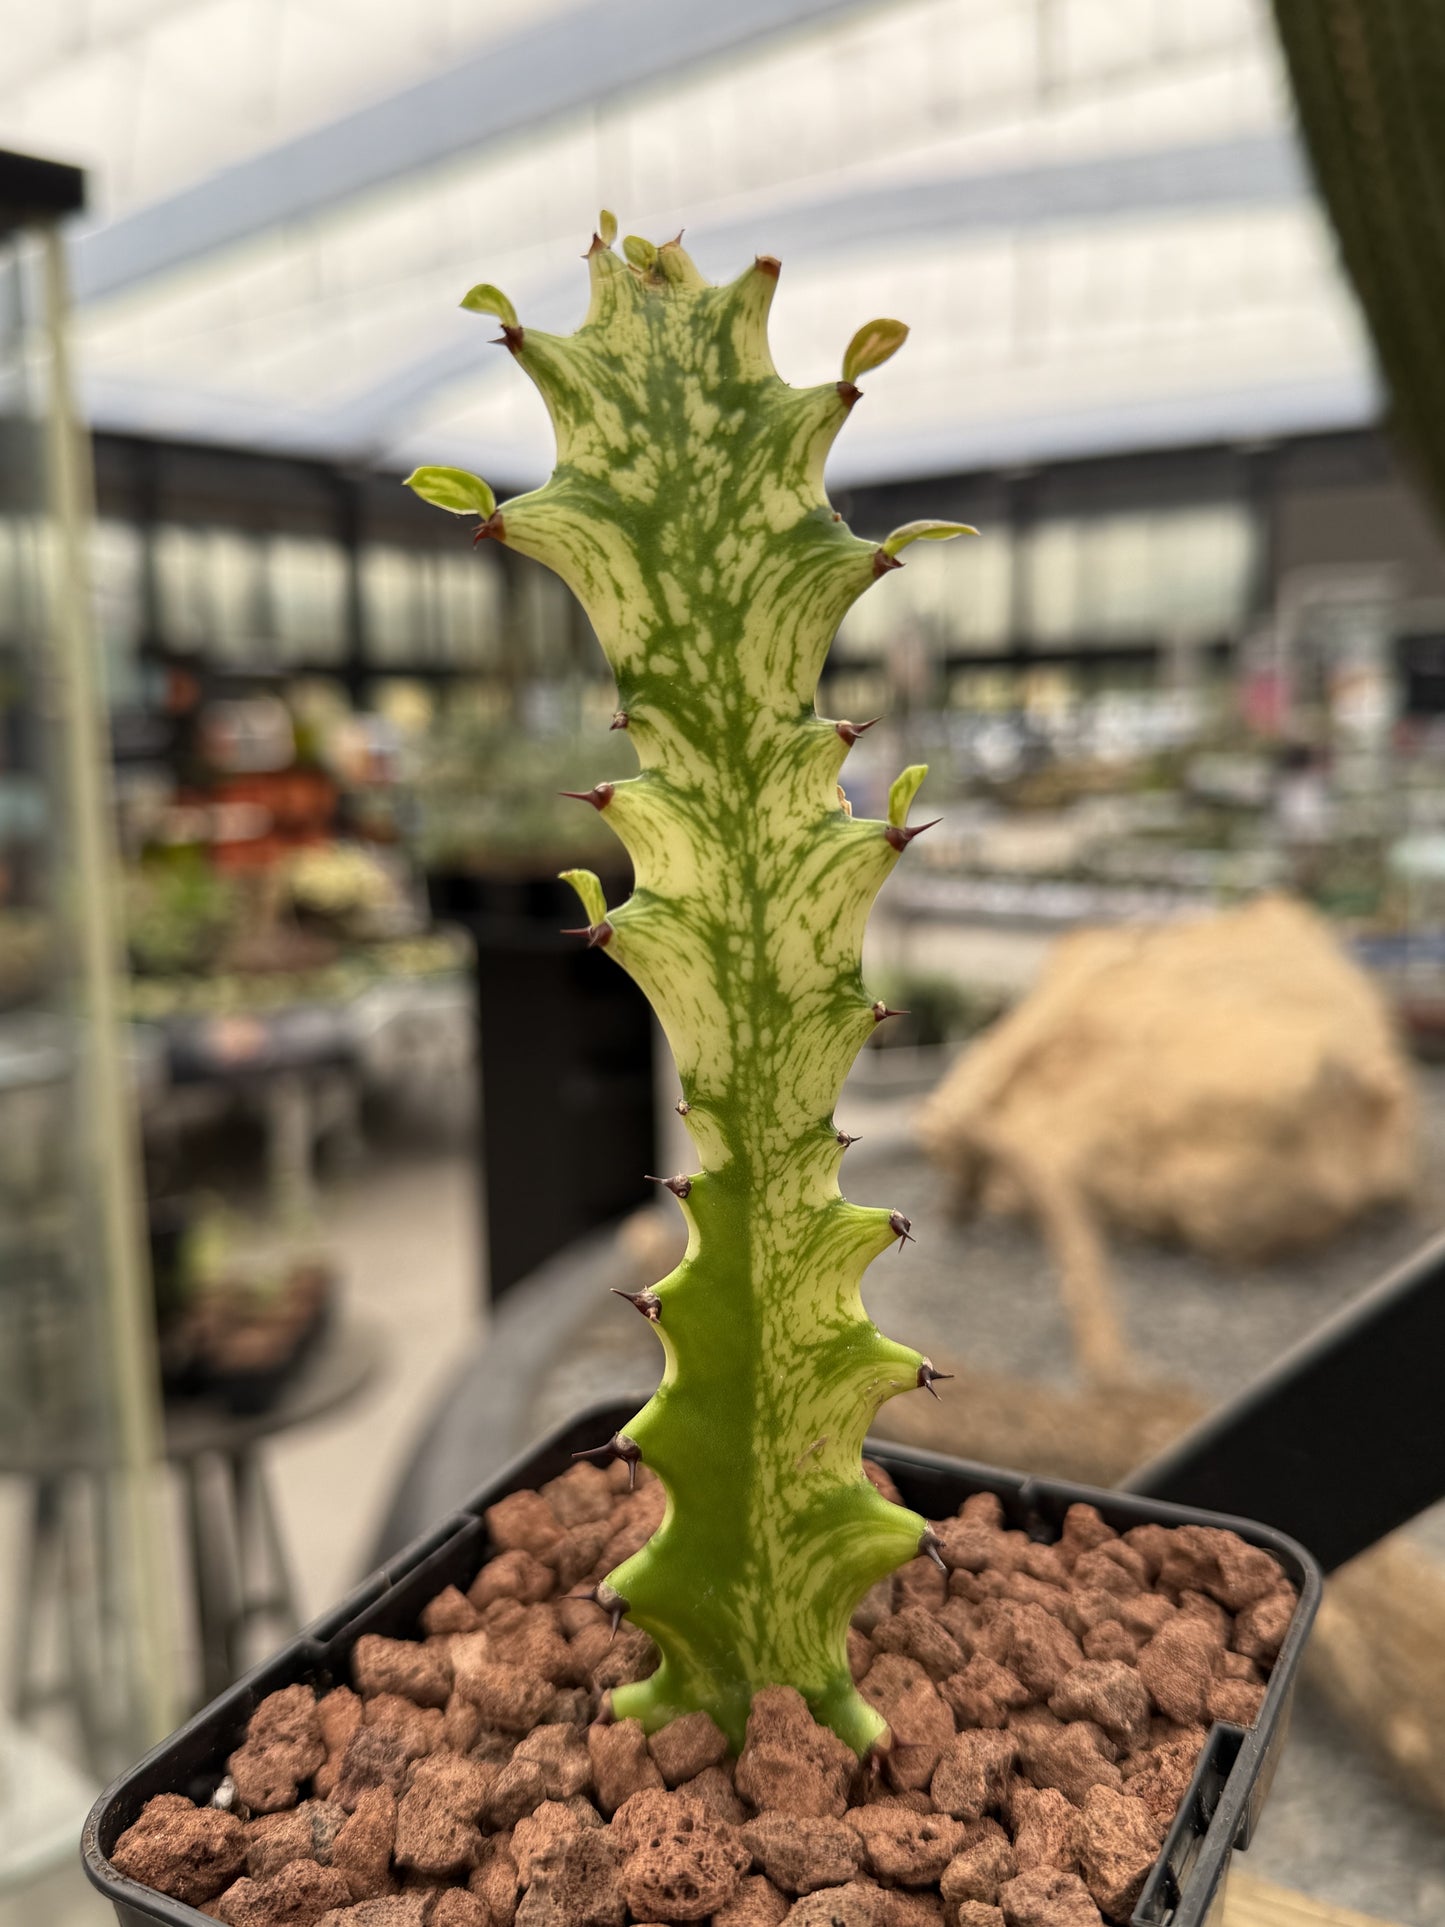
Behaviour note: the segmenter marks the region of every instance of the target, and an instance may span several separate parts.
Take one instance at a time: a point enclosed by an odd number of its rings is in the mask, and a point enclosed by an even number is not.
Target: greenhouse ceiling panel
[[[97,427],[402,465],[419,455],[476,462],[513,486],[546,472],[550,439],[540,403],[457,300],[479,278],[499,283],[533,325],[569,329],[585,308],[585,273],[557,267],[585,249],[601,205],[655,239],[682,229],[705,272],[723,278],[762,250],[784,260],[774,331],[779,368],[800,384],[835,375],[842,344],[873,313],[897,313],[914,329],[907,354],[878,374],[835,459],[839,480],[877,479],[1191,441],[1229,440],[1356,425],[1379,411],[1363,334],[1297,152],[1281,66],[1261,0],[736,0],[534,0],[505,9],[464,0],[405,10],[373,0],[53,0],[12,23],[0,53],[0,143],[83,162],[92,176],[92,209],[71,250],[87,402]]]

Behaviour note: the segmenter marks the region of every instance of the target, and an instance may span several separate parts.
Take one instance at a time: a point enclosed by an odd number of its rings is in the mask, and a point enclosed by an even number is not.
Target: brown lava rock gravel
[[[465,1591],[450,1585],[424,1608],[415,1640],[362,1636],[353,1650],[351,1682],[322,1695],[295,1685],[262,1700],[229,1762],[220,1805],[199,1808],[177,1793],[154,1797],[111,1854],[116,1870],[232,1927],[657,1927],[704,1921],[730,1927],[1086,1927],[1128,1921],[1214,1719],[1252,1722],[1297,1600],[1274,1559],[1223,1530],[1148,1525],[1117,1535],[1090,1506],[1071,1507],[1056,1545],[1007,1528],[998,1499],[981,1493],[936,1527],[947,1572],[920,1558],[870,1591],[854,1617],[849,1658],[862,1692],[890,1723],[891,1741],[862,1765],[788,1687],[759,1692],[738,1757],[707,1714],[690,1713],[654,1735],[609,1714],[604,1695],[656,1665],[652,1641],[574,1594],[643,1542],[661,1517],[661,1486],[643,1470],[630,1493],[624,1468],[580,1464],[539,1491],[509,1495],[486,1514],[496,1553]]]

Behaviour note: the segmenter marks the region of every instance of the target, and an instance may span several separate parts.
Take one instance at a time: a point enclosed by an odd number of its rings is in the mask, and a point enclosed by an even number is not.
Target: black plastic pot
[[[1300,1604],[1275,1666],[1257,1724],[1250,1730],[1219,1722],[1211,1730],[1189,1788],[1131,1920],[1131,1927],[1220,1927],[1225,1876],[1234,1849],[1248,1846],[1282,1748],[1299,1662],[1322,1588],[1319,1567],[1297,1543],[1265,1526],[1134,1496],[1013,1474],[910,1448],[870,1441],[869,1454],[889,1470],[906,1501],[929,1518],[950,1517],[973,1492],[996,1492],[1011,1524],[1046,1542],[1056,1537],[1069,1504],[1092,1502],[1118,1530],[1146,1522],[1226,1526],[1276,1556],[1300,1592]],[[209,1801],[257,1703],[267,1694],[300,1681],[322,1688],[348,1680],[350,1650],[362,1633],[414,1636],[421,1608],[449,1582],[465,1588],[490,1553],[482,1512],[509,1492],[533,1488],[568,1468],[572,1453],[625,1426],[634,1408],[610,1404],[593,1407],[500,1471],[465,1508],[446,1519],[123,1775],[98,1799],[86,1823],[81,1847],[88,1878],[111,1899],[122,1927],[160,1921],[175,1927],[210,1927],[198,1910],[129,1881],[111,1866],[108,1852],[153,1795],[180,1791],[200,1803]]]

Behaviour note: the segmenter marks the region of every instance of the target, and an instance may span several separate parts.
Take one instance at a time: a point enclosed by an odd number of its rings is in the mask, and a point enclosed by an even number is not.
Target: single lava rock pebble
[[[355,1899],[379,1897],[387,1891],[397,1826],[397,1802],[391,1790],[377,1786],[362,1793],[331,1845],[331,1864],[345,1873]]]
[[[785,1893],[801,1896],[818,1888],[846,1884],[860,1869],[863,1849],[857,1833],[841,1819],[769,1813],[743,1825],[739,1833],[761,1870]]]
[[[516,1927],[623,1927],[628,1910],[618,1880],[621,1857],[619,1845],[606,1830],[582,1830],[554,1839],[534,1861],[532,1880],[519,1901],[515,1916]]]
[[[396,1695],[423,1707],[443,1708],[451,1692],[450,1670],[438,1652],[425,1643],[366,1634],[358,1638],[352,1653],[352,1672],[355,1688],[364,1698],[382,1694]]]
[[[271,1878],[259,1882],[244,1876],[227,1889],[215,1906],[217,1917],[228,1927],[314,1927],[325,1912],[347,1906],[353,1898],[345,1876],[339,1869],[321,1867],[309,1860],[292,1861]]]
[[[1069,1872],[1030,1872],[1018,1876],[1000,1889],[1000,1902],[1006,1927],[1099,1927],[1100,1915],[1087,1889],[1076,1874]]]
[[[763,1875],[744,1875],[731,1899],[714,1914],[713,1927],[779,1927],[790,1910],[789,1899]]]
[[[929,1812],[917,1813],[902,1805],[881,1803],[848,1812],[845,1823],[859,1839],[868,1871],[879,1879],[904,1885],[925,1886],[937,1879],[968,1837],[964,1824],[947,1816]]]
[[[314,1691],[307,1685],[294,1685],[264,1697],[249,1720],[243,1745],[226,1762],[239,1800],[254,1813],[270,1813],[296,1804],[300,1785],[323,1765],[326,1756]]]
[[[962,1820],[975,1820],[1001,1806],[1018,1752],[1017,1739],[1010,1733],[989,1731],[959,1733],[944,1752],[933,1775],[930,1790],[934,1806],[941,1812]]]
[[[1072,1670],[1049,1697],[1048,1708],[1063,1720],[1090,1720],[1103,1729],[1119,1746],[1127,1749],[1139,1743],[1147,1733],[1151,1709],[1149,1694],[1137,1671],[1120,1660],[1086,1660]]]
[[[785,1918],[790,1927],[883,1927],[884,1897],[882,1890],[870,1882],[856,1880],[843,1885],[817,1890],[797,1900]]]
[[[426,1911],[428,1896],[420,1892],[408,1893],[367,1899],[349,1907],[330,1910],[320,1917],[316,1927],[426,1927]]]
[[[120,1836],[109,1858],[117,1870],[128,1878],[194,1906],[212,1900],[244,1872],[247,1861],[246,1833],[240,1818],[216,1809],[198,1808],[181,1794],[164,1794],[151,1799],[136,1822]]]
[[[861,1693],[888,1723],[893,1740],[884,1757],[884,1769],[890,1784],[901,1789],[922,1789],[928,1785],[942,1753],[955,1736],[953,1715],[924,1668],[915,1660],[887,1652],[879,1655],[860,1686]]]
[[[1071,1870],[1075,1865],[1074,1836],[1076,1809],[1057,1789],[1020,1786],[1015,1791],[1013,1802],[1013,1849],[1019,1872]]]
[[[619,1886],[636,1920],[698,1921],[711,1915],[734,1895],[751,1860],[750,1851],[734,1829],[719,1826],[683,1810],[644,1831],[620,1871]]]
[[[610,1816],[635,1793],[649,1789],[661,1790],[665,1782],[647,1747],[646,1737],[639,1721],[630,1719],[607,1725],[594,1725],[588,1728],[587,1743],[598,1803],[604,1814]]]
[[[718,1767],[728,1754],[727,1737],[705,1711],[696,1711],[675,1719],[648,1737],[648,1749],[667,1787],[674,1788],[709,1768]]]
[[[970,1901],[994,1904],[1003,1883],[1015,1877],[1018,1867],[1013,1848],[1001,1825],[994,1820],[984,1819],[970,1826],[963,1844],[943,1870],[939,1883],[943,1900],[955,1904]]]
[[[1075,1837],[1080,1872],[1093,1899],[1104,1913],[1123,1920],[1134,1908],[1162,1843],[1163,1831],[1140,1801],[1101,1786],[1092,1789],[1076,1822]]]
[[[744,1747],[738,1758],[734,1781],[737,1793],[760,1810],[785,1812],[802,1816],[839,1818],[847,1811],[850,1786],[859,1767],[855,1754],[832,1730],[816,1722],[800,1692],[790,1687],[767,1687],[755,1694],[747,1723]]]

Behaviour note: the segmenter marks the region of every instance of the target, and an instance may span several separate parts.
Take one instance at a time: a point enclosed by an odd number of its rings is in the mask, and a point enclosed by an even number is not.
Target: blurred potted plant
[[[557,570],[583,600],[619,681],[618,717],[642,772],[580,793],[628,845],[638,877],[629,901],[611,908],[593,872],[569,871],[586,919],[575,935],[640,981],[669,1031],[698,1169],[665,1178],[691,1234],[682,1264],[631,1302],[659,1335],[666,1364],[655,1397],[595,1443],[556,1440],[422,1546],[96,1809],[90,1867],[137,1915],[163,1917],[136,1882],[209,1906],[230,1927],[304,1916],[347,1927],[400,1885],[434,1927],[743,1919],[804,1922],[952,1919],[961,1927],[1123,1920],[1194,1861],[1206,1869],[1171,1918],[1200,1923],[1254,1796],[1220,1754],[1222,1832],[1183,1825],[1172,1867],[1153,1863],[1214,1719],[1278,1714],[1286,1677],[1268,1693],[1256,1658],[1301,1630],[1295,1590],[1308,1561],[1200,1524],[1175,1536],[1138,1500],[1099,1510],[1013,1479],[899,1457],[896,1471],[937,1524],[860,1456],[868,1424],[884,1399],[936,1389],[929,1359],[876,1331],[858,1297],[867,1264],[913,1235],[902,1210],[849,1203],[836,1182],[850,1140],[832,1106],[859,1046],[897,1013],[862,987],[858,959],[869,902],[922,827],[907,822],[924,770],[899,775],[883,822],[852,817],[837,780],[858,727],[817,717],[811,695],[836,622],[913,541],[961,534],[956,524],[914,522],[875,544],[855,537],[826,503],[823,457],[860,395],[855,380],[896,352],[906,330],[885,320],[857,332],[837,382],[795,392],[773,372],[765,327],[779,264],[763,257],[730,286],[710,287],[681,248],[629,238],[619,260],[608,215],[589,255],[593,304],[570,339],[526,331],[495,288],[474,288],[464,305],[499,317],[507,346],[549,402],[560,450],[551,482],[498,508],[485,482],[450,468],[417,471],[417,492]],[[195,1784],[218,1786],[221,1807],[175,1803],[182,1759]],[[1113,1601],[1150,1597],[1131,1636]],[[359,1693],[311,1690],[347,1665]],[[530,1196],[547,1206],[553,1173],[542,1170]]]

